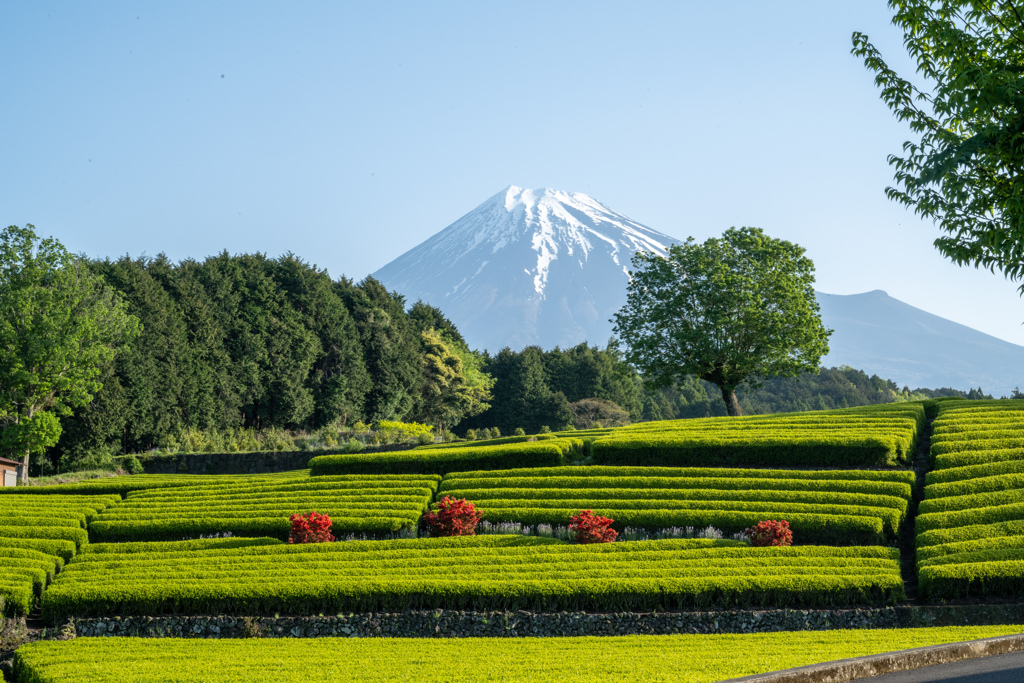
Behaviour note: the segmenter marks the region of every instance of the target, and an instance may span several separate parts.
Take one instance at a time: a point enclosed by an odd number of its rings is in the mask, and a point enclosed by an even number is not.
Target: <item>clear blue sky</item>
[[[862,63],[849,54],[852,30],[866,31],[900,72],[912,73],[883,0],[811,2],[278,2],[4,2],[0,12],[0,225],[32,223],[76,252],[108,257],[164,253],[176,260],[229,252],[294,253],[338,275],[361,279],[511,184],[585,192],[627,216],[675,237],[705,239],[735,225],[753,225],[804,246],[817,266],[818,290],[842,294],[881,289],[910,304],[1022,345],[1024,306],[1014,283],[987,272],[953,266],[931,247],[937,229],[883,197],[892,174],[885,158],[912,134],[888,112]]]

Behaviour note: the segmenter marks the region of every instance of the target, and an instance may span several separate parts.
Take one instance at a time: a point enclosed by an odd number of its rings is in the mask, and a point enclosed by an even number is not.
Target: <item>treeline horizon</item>
[[[436,381],[427,360],[437,364],[437,347],[422,333],[435,329],[445,343],[446,363],[486,387],[482,372],[493,378],[487,411],[442,425],[460,435],[469,429],[498,428],[507,435],[520,428],[529,433],[580,423],[635,421],[725,415],[716,387],[692,378],[680,386],[662,390],[646,385],[636,369],[624,362],[614,344],[603,349],[585,342],[570,349],[503,349],[494,354],[470,350],[454,324],[438,309],[421,301],[411,304],[370,276],[357,283],[347,277],[335,278],[290,253],[273,259],[259,253],[231,255],[226,252],[200,260],[187,259],[174,264],[166,256],[85,260],[125,300],[129,312],[142,321],[142,335],[102,371],[102,387],[91,402],[62,420],[62,439],[47,453],[45,470],[67,471],[110,456],[158,449],[183,430],[284,429],[297,431],[381,420],[438,422]],[[852,368],[834,368],[796,379],[771,379],[758,389],[742,388],[738,393],[745,414],[837,408],[948,395],[981,397],[981,390],[911,390]]]

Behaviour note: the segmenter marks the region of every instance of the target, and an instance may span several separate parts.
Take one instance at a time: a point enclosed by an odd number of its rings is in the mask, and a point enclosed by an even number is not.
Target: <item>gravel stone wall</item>
[[[871,609],[736,611],[665,613],[617,613],[597,614],[578,612],[539,613],[524,612],[410,611],[399,613],[373,613],[309,617],[248,617],[226,616],[185,617],[126,617],[79,619],[72,625],[77,636],[199,637],[206,638],[279,637],[454,637],[597,636],[697,633],[747,633],[772,631],[1000,624],[1024,623],[1024,604],[1008,604],[952,606],[903,606]]]

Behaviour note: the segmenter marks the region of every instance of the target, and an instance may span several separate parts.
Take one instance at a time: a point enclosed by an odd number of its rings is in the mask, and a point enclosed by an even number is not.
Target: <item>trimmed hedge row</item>
[[[931,451],[937,470],[926,477],[925,498],[921,503],[916,524],[917,532],[919,586],[927,599],[951,599],[981,596],[1015,596],[1024,593],[1024,412],[1019,401],[986,402],[980,407],[959,401],[944,403],[935,422]]]
[[[23,548],[0,546],[0,563],[5,563],[10,558],[21,558],[48,562],[51,568],[49,572],[53,573],[62,569],[65,563],[63,558],[51,554],[36,550]]]
[[[44,526],[12,526],[0,522],[0,537],[30,539],[60,539],[75,542],[76,550],[88,542],[88,533],[80,527]]]
[[[503,470],[500,474],[490,470],[457,472],[445,476],[441,488],[457,480],[475,478],[494,478],[498,476],[537,477],[609,476],[614,477],[680,477],[684,478],[701,477],[759,479],[800,479],[857,481],[864,480],[903,483],[910,487],[916,485],[916,475],[910,470],[808,470],[688,467],[681,468],[669,467],[596,466],[567,466],[556,468],[524,468]]]
[[[936,545],[925,546],[917,548],[917,559],[919,564],[925,561],[949,555],[956,555],[967,554],[990,550],[998,550],[1010,548],[1024,548],[1024,536],[996,536],[984,538],[978,538],[974,540],[957,541]]]
[[[87,523],[102,511],[120,502],[120,496],[90,496],[60,495],[42,498],[35,495],[23,495],[19,493],[30,488],[13,487],[6,490],[17,491],[0,498],[0,550],[7,548],[19,548],[44,552],[62,561],[69,560],[83,545],[88,543]]]
[[[555,434],[512,437],[456,444],[432,444],[405,451],[317,456],[309,462],[314,474],[398,472],[431,472],[446,474],[471,469],[506,469],[525,466],[546,467],[562,465],[565,456],[587,454],[598,464],[615,465],[629,464],[679,466],[692,465],[742,465],[800,467],[830,465],[859,467],[892,465],[912,452],[918,433],[926,421],[926,410],[922,404],[899,404],[868,410],[859,408],[825,412],[817,411],[784,415],[647,422],[622,428],[559,432]]]
[[[947,512],[941,512],[918,515],[916,522],[916,527],[919,532],[925,532],[936,529],[977,525],[983,525],[1024,519],[1024,503],[1009,504],[986,507],[963,509]]]
[[[92,543],[84,547],[76,562],[101,561],[111,560],[123,555],[181,553],[189,554],[209,550],[222,550],[234,548],[282,544],[282,540],[268,537],[238,538],[199,539],[173,542],[137,542],[106,544],[102,543]]]
[[[997,596],[1002,597],[1014,597],[1024,595],[1024,560],[1008,560],[1006,561],[976,562],[961,564],[946,564],[920,567],[919,572],[919,586],[922,593],[930,599],[955,599]]]
[[[769,479],[721,478],[709,476],[688,478],[684,477],[599,476],[589,477],[554,476],[542,477],[495,477],[491,478],[475,478],[471,480],[444,480],[438,492],[439,496],[470,488],[479,489],[490,488],[499,489],[538,488],[570,489],[577,488],[614,488],[691,490],[710,489],[727,491],[732,490],[763,490],[858,493],[892,496],[910,499],[911,487],[905,483],[866,480],[814,479],[809,478],[789,479]]]
[[[990,548],[966,552],[952,553],[923,560],[919,560],[918,565],[920,567],[950,564],[962,564],[1014,560],[1024,560],[1024,546],[1015,546],[1013,547]]]
[[[800,467],[866,467],[892,466],[908,458],[913,451],[918,433],[926,423],[926,411],[922,404],[902,404],[871,410],[860,409],[737,418],[713,418],[644,423],[618,429],[599,435],[590,442],[590,454],[596,463],[609,465],[719,466]]]
[[[0,547],[0,594],[3,609],[0,616],[24,616],[31,611],[34,600],[40,597],[47,584],[53,580],[55,574],[63,565],[63,561],[59,558],[34,550],[5,547]]]
[[[615,519],[614,528],[620,530],[628,526],[655,529],[685,526],[705,525],[703,518],[735,513],[744,518],[756,518],[752,523],[740,522],[739,528],[720,529],[724,532],[735,533],[766,519],[787,519],[796,533],[799,519],[814,520],[813,528],[829,528],[830,535],[838,530],[850,526],[849,517],[878,519],[882,524],[871,523],[871,542],[879,540],[878,531],[884,531],[896,536],[903,518],[898,510],[856,505],[837,505],[802,503],[781,503],[769,501],[676,501],[668,500],[650,501],[636,500],[632,501],[589,499],[565,500],[537,500],[493,499],[473,502],[487,521],[512,521],[527,524],[546,523],[554,526],[567,524],[570,517],[583,509],[591,509],[597,514]],[[820,544],[827,542],[820,537],[810,538],[800,537],[800,542]],[[845,518],[836,525],[826,525],[827,518]],[[840,535],[829,540],[850,543]],[[629,523],[631,519],[643,519],[644,523]],[[813,533],[811,528],[798,530]],[[857,536],[863,530],[857,525]]]
[[[227,476],[207,485],[194,484],[171,491],[163,488],[131,492],[122,504],[101,514],[89,527],[92,540],[99,542],[175,541],[192,536],[229,532],[235,536],[287,538],[290,530],[289,516],[314,510],[332,517],[332,532],[336,535],[349,533],[390,534],[413,528],[426,510],[440,479],[438,475],[360,476],[309,477],[281,482],[254,481]]]
[[[521,505],[530,505],[538,500],[553,504],[571,500],[599,500],[608,501],[607,505],[637,505],[651,509],[663,503],[678,502],[690,505],[717,501],[793,503],[846,506],[866,506],[878,508],[888,508],[898,512],[900,521],[905,517],[908,507],[908,499],[893,496],[838,492],[761,490],[668,489],[618,488],[577,488],[555,489],[534,488],[486,489],[455,489],[449,493],[475,501],[480,505],[493,505],[492,500],[509,499],[520,501]]]
[[[925,514],[995,508],[1024,502],[1024,496],[1020,490],[1015,489],[927,499],[921,502],[918,510],[919,514]]]
[[[66,562],[75,556],[78,547],[74,541],[53,539],[0,537],[0,549],[7,548],[25,549],[34,550],[54,557]]]
[[[8,578],[0,575],[0,596],[4,601],[3,616],[9,617],[22,616],[30,612],[34,598],[32,582],[18,577]]]
[[[1019,459],[971,465],[937,470],[927,473],[926,478],[926,485],[941,484],[1008,474],[1024,473],[1024,450],[1021,450]]]
[[[954,440],[942,440],[931,443],[931,452],[933,456],[952,453],[994,450],[1014,449],[1019,450],[1024,448],[1024,436],[1019,437],[981,438],[966,438]]]
[[[694,510],[641,510],[592,506],[588,504],[587,508],[597,514],[615,519],[613,527],[621,530],[626,527],[642,528],[650,530],[690,526],[697,527],[712,526],[729,535],[737,533],[767,519],[785,519],[799,542],[819,544],[880,544],[886,541],[886,532],[894,533],[881,517],[802,513],[781,511],[772,506],[765,506],[759,510],[731,511],[706,509]],[[571,516],[579,512],[584,506],[569,508],[501,508],[479,507],[484,520],[491,522],[509,521],[532,525],[543,523],[553,525],[566,524]]]
[[[27,514],[20,511],[15,512],[3,515],[2,522],[5,526],[48,526],[83,529],[86,527],[84,514],[74,517],[65,516],[61,513],[56,513],[58,516],[42,516]]]
[[[911,450],[913,438],[888,435],[796,437],[790,433],[756,438],[733,439],[711,436],[698,439],[685,434],[665,433],[650,434],[639,432],[635,434],[614,434],[595,440],[591,445],[591,454],[596,463],[606,465],[707,466],[821,467],[826,464],[849,468],[894,466]]]
[[[483,446],[510,444],[550,440],[560,438],[556,434],[551,433],[533,435],[500,437],[491,439],[461,442],[429,444],[415,447],[415,450],[429,450],[459,448],[477,448]],[[564,436],[573,436],[573,432],[565,432]]]
[[[173,488],[194,485],[209,484],[213,481],[231,479],[236,480],[279,482],[295,479],[309,478],[309,470],[294,470],[270,474],[237,475],[146,474],[118,476],[72,483],[43,486],[17,487],[0,488],[0,501],[5,496],[15,495],[52,496],[86,495],[98,498],[104,495],[116,494],[120,499],[132,491],[160,488]]]
[[[459,473],[444,477],[439,488],[438,496],[451,495],[472,501],[489,522],[561,525],[582,508],[615,519],[614,528],[639,527],[649,530],[683,526],[714,526],[729,534],[737,533],[764,519],[787,519],[799,543],[878,543],[897,535],[906,514],[912,493],[910,472],[821,471],[822,478],[814,477],[819,472],[784,470],[722,470],[711,468],[650,468],[597,466]]]
[[[1010,537],[1024,535],[1024,520],[1013,520],[1011,521],[955,527],[939,528],[917,534],[916,543],[918,548],[929,546],[991,538]]]
[[[90,525],[90,532],[96,542],[113,543],[136,541],[178,540],[195,536],[228,532],[235,536],[268,537],[287,539],[291,526],[288,517],[244,518],[200,517],[196,518],[157,520],[117,520],[112,522],[98,521]],[[332,533],[336,535],[343,534],[393,534],[409,528],[416,521],[410,518],[388,517],[338,517],[332,517]]]
[[[938,453],[932,452],[933,466],[937,470],[1011,461],[1018,461],[1024,457],[1024,448],[1000,448],[988,450],[975,450],[972,443],[972,449],[945,453]]]
[[[402,546],[370,543],[319,544],[318,548],[303,546],[264,546],[197,553],[191,558],[172,559],[138,553],[118,565],[106,562],[71,563],[43,596],[43,618],[52,625],[76,617],[123,614],[263,614],[279,612],[302,614],[420,609],[652,610],[744,605],[806,606],[891,603],[904,597],[896,550],[877,548],[752,548],[727,542],[661,541],[617,544],[565,545],[518,537],[496,541],[471,537],[439,543],[415,541]]]
[[[584,441],[574,438],[562,438],[539,441],[469,447],[465,446],[377,453],[366,453],[320,456],[313,458],[310,462],[311,473],[316,476],[339,474],[418,473],[444,474],[467,469],[502,469],[527,466],[532,467],[561,465],[565,456],[582,451]]]

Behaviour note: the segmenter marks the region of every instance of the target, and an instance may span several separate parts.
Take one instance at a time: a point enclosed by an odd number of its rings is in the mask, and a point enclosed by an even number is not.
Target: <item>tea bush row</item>
[[[270,536],[284,540],[289,536],[291,516],[315,510],[333,518],[333,534],[390,534],[414,528],[422,513],[426,511],[440,477],[411,475],[312,477],[273,483],[226,479],[210,485],[193,485],[180,489],[154,489],[130,492],[123,504],[103,512],[90,524],[89,531],[94,542],[167,541],[193,536],[228,532],[237,536]]]
[[[132,491],[160,488],[178,488],[193,485],[205,485],[214,481],[281,482],[291,480],[308,478],[309,470],[294,470],[271,474],[233,475],[152,474],[124,475],[71,483],[42,486],[16,487],[0,487],[0,501],[9,496],[23,496],[28,495],[39,496],[84,495],[97,496],[115,494],[122,498]]]
[[[596,466],[458,473],[447,476],[440,484],[439,493],[473,501],[488,522],[517,522],[523,524],[564,524],[567,517],[584,508],[614,519],[617,532],[627,527],[650,529],[711,525],[731,535],[765,519],[787,519],[799,543],[877,543],[896,536],[907,514],[913,472],[827,470],[819,472],[782,470],[726,470],[710,468],[681,469]]]
[[[716,418],[644,423],[614,430],[597,437],[590,445],[591,456],[597,464],[622,465],[704,466],[819,467],[826,465],[840,467],[868,467],[891,466],[908,459],[913,452],[917,437],[925,422],[924,406],[906,404],[875,410],[861,409],[740,418]]]
[[[446,474],[454,471],[484,469],[502,469],[520,467],[557,466],[562,464],[566,456],[582,453],[583,443],[580,439],[563,438],[528,442],[520,442],[451,447],[423,448],[393,452],[318,456],[309,461],[312,475],[398,473]]]
[[[63,564],[61,559],[41,552],[27,549],[0,547],[0,595],[3,599],[3,611],[0,616],[24,616],[30,612],[34,600],[40,597],[43,591]]]
[[[934,425],[936,436],[930,445],[936,470],[928,475],[916,522],[919,587],[926,599],[956,599],[982,597],[1016,597],[1024,593],[1024,420],[1020,401],[985,402],[976,406],[963,401],[943,402]]]
[[[44,620],[53,624],[75,617],[123,614],[264,614],[276,612],[307,614],[415,609],[654,610],[740,606],[810,606],[893,603],[904,596],[897,551],[884,548],[755,548],[728,541],[659,541],[569,546],[550,539],[493,536],[382,542],[355,542],[301,546],[263,546],[205,551],[186,558],[137,553],[113,562],[71,562],[42,597]]]
[[[0,553],[6,548],[18,548],[41,552],[64,561],[69,560],[84,545],[88,543],[87,523],[105,510],[119,503],[121,498],[115,495],[86,496],[78,495],[58,495],[42,497],[29,494],[13,493],[0,497]],[[31,489],[13,486],[10,490],[19,492]]]

